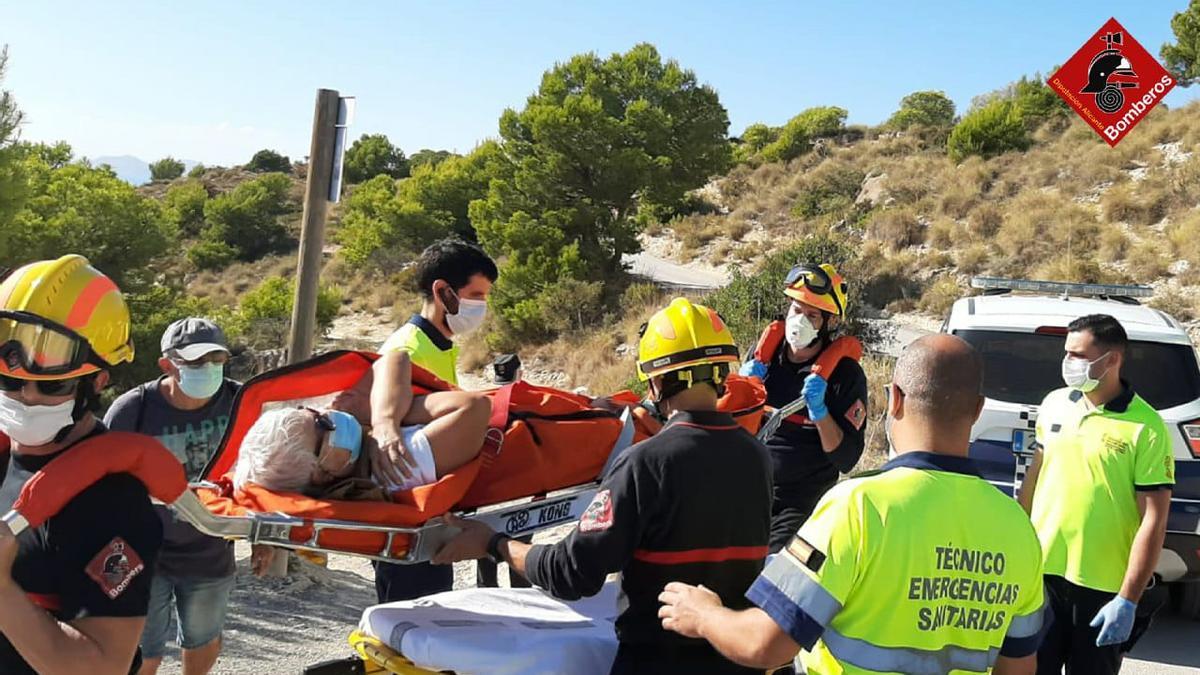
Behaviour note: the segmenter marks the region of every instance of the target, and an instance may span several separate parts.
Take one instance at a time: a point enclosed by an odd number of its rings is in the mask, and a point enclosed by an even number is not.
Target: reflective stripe
[[[1033,613],[1026,615],[1014,617],[1006,634],[1007,637],[1016,638],[1021,638],[1030,637],[1038,634],[1042,630],[1046,609],[1046,601],[1044,600],[1043,605]]]
[[[943,675],[954,670],[962,670],[974,672],[987,672],[995,663],[999,655],[999,649],[978,650],[948,645],[939,650],[924,650],[912,648],[881,647],[862,640],[841,635],[828,627],[821,638],[828,651],[840,662],[864,669],[881,672],[898,672],[910,675]]]
[[[827,626],[842,609],[842,604],[831,594],[801,568],[801,564],[786,552],[775,556],[762,575],[792,602],[822,626]]]

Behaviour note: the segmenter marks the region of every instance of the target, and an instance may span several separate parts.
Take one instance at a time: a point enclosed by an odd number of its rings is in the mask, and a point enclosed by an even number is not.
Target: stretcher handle
[[[12,509],[1,518],[14,534],[43,524],[79,494],[106,476],[121,473],[131,474],[144,484],[153,498],[168,504],[177,500],[187,489],[186,475],[180,461],[157,440],[144,435],[121,432],[109,432],[81,442],[64,452],[26,481]]]

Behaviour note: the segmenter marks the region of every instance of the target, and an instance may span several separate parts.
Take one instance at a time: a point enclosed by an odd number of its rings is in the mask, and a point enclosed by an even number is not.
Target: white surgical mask
[[[69,400],[57,405],[27,405],[20,401],[6,395],[0,394],[0,430],[21,446],[34,447],[48,444],[54,440],[59,432],[75,423],[73,416],[75,401]]]
[[[796,313],[788,316],[786,320],[786,339],[790,347],[795,351],[803,350],[815,341],[820,333],[814,328],[808,317],[803,314]]]
[[[180,388],[185,395],[193,399],[207,399],[212,397],[220,388],[223,382],[223,373],[224,365],[219,363],[209,363],[199,366],[189,366],[177,365],[179,373],[179,382]]]
[[[446,314],[447,325],[455,335],[464,334],[476,329],[482,324],[486,315],[487,305],[486,300],[459,299],[458,314]]]
[[[1062,361],[1062,378],[1065,384],[1071,388],[1086,394],[1096,389],[1102,378],[1107,374],[1108,368],[1097,378],[1091,377],[1091,367],[1108,356],[1111,352],[1105,354],[1093,361],[1067,356]]]

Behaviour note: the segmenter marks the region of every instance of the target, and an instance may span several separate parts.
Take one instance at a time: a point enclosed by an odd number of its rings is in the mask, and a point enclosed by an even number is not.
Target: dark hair
[[[495,263],[480,247],[455,238],[448,238],[437,242],[427,247],[420,256],[416,264],[416,279],[419,291],[427,300],[433,297],[433,283],[440,279],[446,281],[456,292],[466,286],[474,275],[481,274],[494,283],[498,277],[498,271]]]
[[[1091,314],[1076,319],[1068,325],[1068,332],[1077,332],[1088,331],[1092,336],[1093,340],[1098,346],[1111,350],[1125,351],[1128,344],[1128,336],[1122,325],[1113,316],[1102,314]]]

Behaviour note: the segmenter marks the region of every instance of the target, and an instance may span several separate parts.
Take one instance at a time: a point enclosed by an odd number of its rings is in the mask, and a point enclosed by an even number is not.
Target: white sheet
[[[478,674],[501,675],[547,675],[565,673],[576,675],[607,675],[618,648],[613,623],[617,615],[617,582],[611,581],[596,596],[574,602],[559,601],[536,589],[469,589],[442,593],[415,600],[378,605],[364,610],[359,629],[383,641],[421,667],[433,670],[451,670],[460,675]]]

